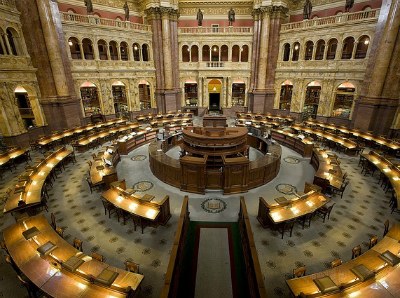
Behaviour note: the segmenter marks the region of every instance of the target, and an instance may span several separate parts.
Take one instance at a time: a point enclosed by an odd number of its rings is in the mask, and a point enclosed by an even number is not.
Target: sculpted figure
[[[126,1],[123,7],[125,12],[125,21],[128,21],[129,19],[129,7],[127,3],[127,1]]]
[[[87,9],[87,13],[93,13],[93,5],[91,0],[85,0],[84,3]]]
[[[233,22],[235,22],[235,10],[234,12],[233,8],[231,8],[228,13],[229,26],[232,26]]]
[[[345,12],[349,12],[352,7],[353,7],[354,1],[355,0],[346,0],[345,8]]]
[[[310,19],[312,10],[312,5],[310,1],[311,0],[306,0],[303,10],[303,14],[304,20],[306,19]]]
[[[202,26],[203,14],[201,10],[199,9],[197,13],[197,17],[196,17],[198,22],[198,26]]]

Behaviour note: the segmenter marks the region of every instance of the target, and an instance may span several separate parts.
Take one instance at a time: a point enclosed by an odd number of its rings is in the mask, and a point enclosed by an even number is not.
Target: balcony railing
[[[15,0],[0,0],[0,5],[8,6],[14,8],[16,7]]]
[[[337,24],[350,23],[364,20],[373,19],[377,19],[379,15],[380,9],[375,9],[373,10],[356,12],[354,13],[348,13],[327,17],[308,20],[303,20],[305,21],[283,24],[281,27],[281,32],[292,30],[296,30],[307,29],[311,27],[315,27],[332,26],[333,24]]]
[[[182,34],[233,34],[231,33],[238,34],[242,34],[246,33],[249,34],[253,32],[253,28],[251,27],[180,27],[179,29],[179,33]]]
[[[206,67],[215,68],[220,68],[224,67],[224,63],[222,62],[207,62],[206,65]]]
[[[149,25],[134,23],[127,21],[122,21],[110,19],[96,17],[91,15],[82,15],[71,13],[61,12],[63,21],[68,22],[87,24],[91,24],[95,25],[113,27],[126,29],[130,30],[151,31],[151,27]]]

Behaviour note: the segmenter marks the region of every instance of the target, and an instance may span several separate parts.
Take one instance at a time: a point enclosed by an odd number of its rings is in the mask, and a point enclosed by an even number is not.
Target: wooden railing
[[[363,20],[373,19],[377,19],[379,15],[380,9],[375,9],[373,10],[356,12],[354,13],[348,13],[327,17],[308,20],[303,20],[305,21],[283,24],[282,24],[281,28],[281,32],[292,30],[296,30],[307,29],[311,27],[317,27],[330,26],[334,24],[342,24],[351,22],[355,22]]]
[[[252,298],[261,297],[259,298],[267,297],[266,290],[264,283],[260,265],[251,227],[244,198],[242,195],[240,198],[239,225],[243,250],[243,254],[245,261],[246,273],[248,281],[249,293],[248,297]]]
[[[230,34],[234,33],[237,34],[252,34],[254,28],[250,27],[182,27],[178,28],[180,34],[225,34],[229,33]]]
[[[121,28],[130,30],[151,31],[151,27],[149,25],[134,23],[128,21],[124,21],[102,18],[97,17],[90,15],[81,15],[73,13],[61,12],[62,20],[66,22],[83,23],[97,25],[101,26],[105,26]],[[1,1],[8,1],[6,0],[0,0]]]
[[[12,8],[16,7],[15,0],[0,0],[0,4],[3,5],[11,7],[14,7]]]
[[[166,274],[165,277],[164,286],[161,293],[160,298],[177,297],[179,286],[180,272],[181,274],[183,255],[184,247],[184,243],[186,240],[186,233],[188,228],[189,220],[190,222],[188,207],[188,196],[185,196],[183,202],[181,212],[175,237]]]

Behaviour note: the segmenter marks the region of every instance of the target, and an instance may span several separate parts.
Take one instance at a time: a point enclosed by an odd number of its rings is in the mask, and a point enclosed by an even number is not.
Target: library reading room
[[[400,0],[0,0],[0,297],[15,298],[35,297],[222,298],[295,298],[300,297],[399,298],[400,291]]]

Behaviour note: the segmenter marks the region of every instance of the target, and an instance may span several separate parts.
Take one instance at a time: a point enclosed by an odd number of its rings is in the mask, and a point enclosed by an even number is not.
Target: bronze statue
[[[353,7],[354,1],[355,0],[346,0],[345,8],[345,12],[349,12],[352,7]]]
[[[129,21],[129,7],[127,3],[127,1],[126,1],[123,7],[125,12],[125,21]]]
[[[306,19],[310,19],[312,10],[312,5],[310,1],[311,0],[306,0],[303,10],[303,17],[304,21]]]
[[[198,26],[202,26],[203,14],[201,10],[199,9],[197,13],[197,17],[196,17],[198,22]]]
[[[233,8],[230,8],[229,12],[228,13],[229,26],[232,26],[233,22],[235,22],[235,10],[234,12]]]
[[[87,12],[88,14],[93,13],[93,5],[91,0],[84,0],[84,3],[87,9]]]

